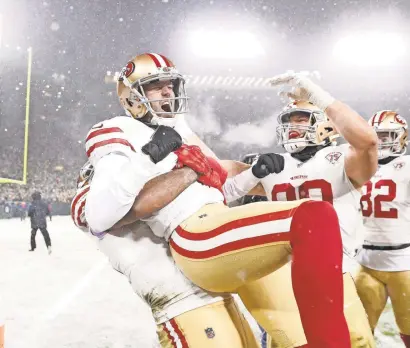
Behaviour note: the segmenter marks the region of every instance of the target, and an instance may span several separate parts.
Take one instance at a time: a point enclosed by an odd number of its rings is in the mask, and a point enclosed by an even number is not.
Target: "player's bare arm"
[[[232,177],[239,174],[248,169],[251,167],[249,164],[243,163],[239,161],[229,160],[219,160],[220,163],[225,169],[228,173],[228,177]]]
[[[245,195],[260,182],[262,178],[270,174],[282,171],[284,167],[284,160],[281,155],[273,154],[264,154],[259,156],[257,162],[251,166],[239,162],[229,161],[225,162],[235,174],[240,171],[240,173],[227,179],[228,173],[224,167],[214,157],[206,156],[198,146],[185,144],[176,150],[174,144],[180,146],[182,140],[180,136],[173,128],[160,126],[153,136],[149,144],[143,147],[143,152],[149,155],[155,163],[164,158],[173,150],[178,157],[178,165],[195,166],[195,171],[200,174],[197,179],[200,183],[217,188],[223,193],[227,202],[235,200]]]
[[[372,127],[356,112],[347,105],[337,100],[336,100],[325,109],[326,113],[338,131],[346,140],[350,145],[349,151],[346,155],[345,164],[346,173],[357,189],[364,184],[373,176],[377,169],[377,149],[378,141],[376,133]]]
[[[277,76],[271,79],[272,86],[288,86],[292,87],[291,92],[286,93],[282,93],[295,100],[306,100],[317,106],[326,113],[336,129],[347,141],[351,146],[348,154],[346,154],[345,167],[348,176],[357,189],[371,178],[377,169],[377,148],[378,140],[375,132],[358,113],[353,110],[347,105],[333,98],[330,94],[314,83],[305,74],[290,72],[285,74]]]
[[[118,222],[112,227],[116,228],[130,224],[138,220],[149,217],[173,201],[177,196],[198,179],[198,174],[189,167],[184,167],[168,173],[163,174],[148,181],[135,199],[134,203],[129,212]]]

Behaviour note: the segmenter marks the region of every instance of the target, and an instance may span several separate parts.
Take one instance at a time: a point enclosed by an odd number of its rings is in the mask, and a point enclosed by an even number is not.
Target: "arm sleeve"
[[[103,232],[107,230],[124,217],[131,208],[136,197],[147,181],[148,181],[154,176],[144,169],[143,163],[138,160],[139,155],[131,156],[126,156],[119,154],[112,153],[100,159],[95,167],[95,173],[87,197],[87,202],[85,206],[85,217],[92,232]]]
[[[252,172],[252,168],[250,168],[237,175],[227,179],[225,183],[222,188],[227,203],[229,203],[244,196],[253,188],[259,183],[260,179],[255,177]]]

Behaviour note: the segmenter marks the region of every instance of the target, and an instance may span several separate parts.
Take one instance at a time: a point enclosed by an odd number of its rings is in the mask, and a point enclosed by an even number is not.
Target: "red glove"
[[[220,165],[218,161],[211,157],[208,157],[204,155],[198,146],[183,144],[178,150],[174,151],[178,158],[175,169],[182,168],[184,165],[189,167],[199,174],[199,177],[197,181],[205,185],[216,188],[222,192],[222,187],[227,178],[227,171]]]
[[[227,171],[223,168],[217,160],[211,157],[206,157],[211,169],[209,173],[203,175],[198,178],[198,182],[200,182],[205,185],[209,186],[222,190],[222,187],[226,180],[228,175]]]
[[[212,170],[208,162],[207,158],[202,152],[198,146],[192,146],[183,144],[178,150],[174,151],[178,158],[177,164],[176,164],[175,168],[181,168],[184,166],[190,167],[192,169],[197,173],[202,176],[207,174]]]

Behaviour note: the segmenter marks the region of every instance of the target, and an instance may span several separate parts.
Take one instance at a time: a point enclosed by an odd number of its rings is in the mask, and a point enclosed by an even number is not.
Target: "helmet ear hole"
[[[127,98],[125,99],[127,104],[131,107],[133,107],[133,103],[128,99],[130,98]]]

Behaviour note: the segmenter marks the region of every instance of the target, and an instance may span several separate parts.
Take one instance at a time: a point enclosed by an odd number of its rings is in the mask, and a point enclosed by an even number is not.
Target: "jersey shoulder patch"
[[[321,151],[324,151],[323,155],[325,159],[325,161],[333,165],[336,165],[340,163],[343,163],[343,158],[345,153],[345,149],[343,147],[337,146],[332,146],[328,148],[327,148]]]
[[[409,172],[410,168],[410,156],[402,156],[395,159],[391,162],[389,164],[391,175],[396,177],[399,178],[408,178],[408,174],[407,173]]]

